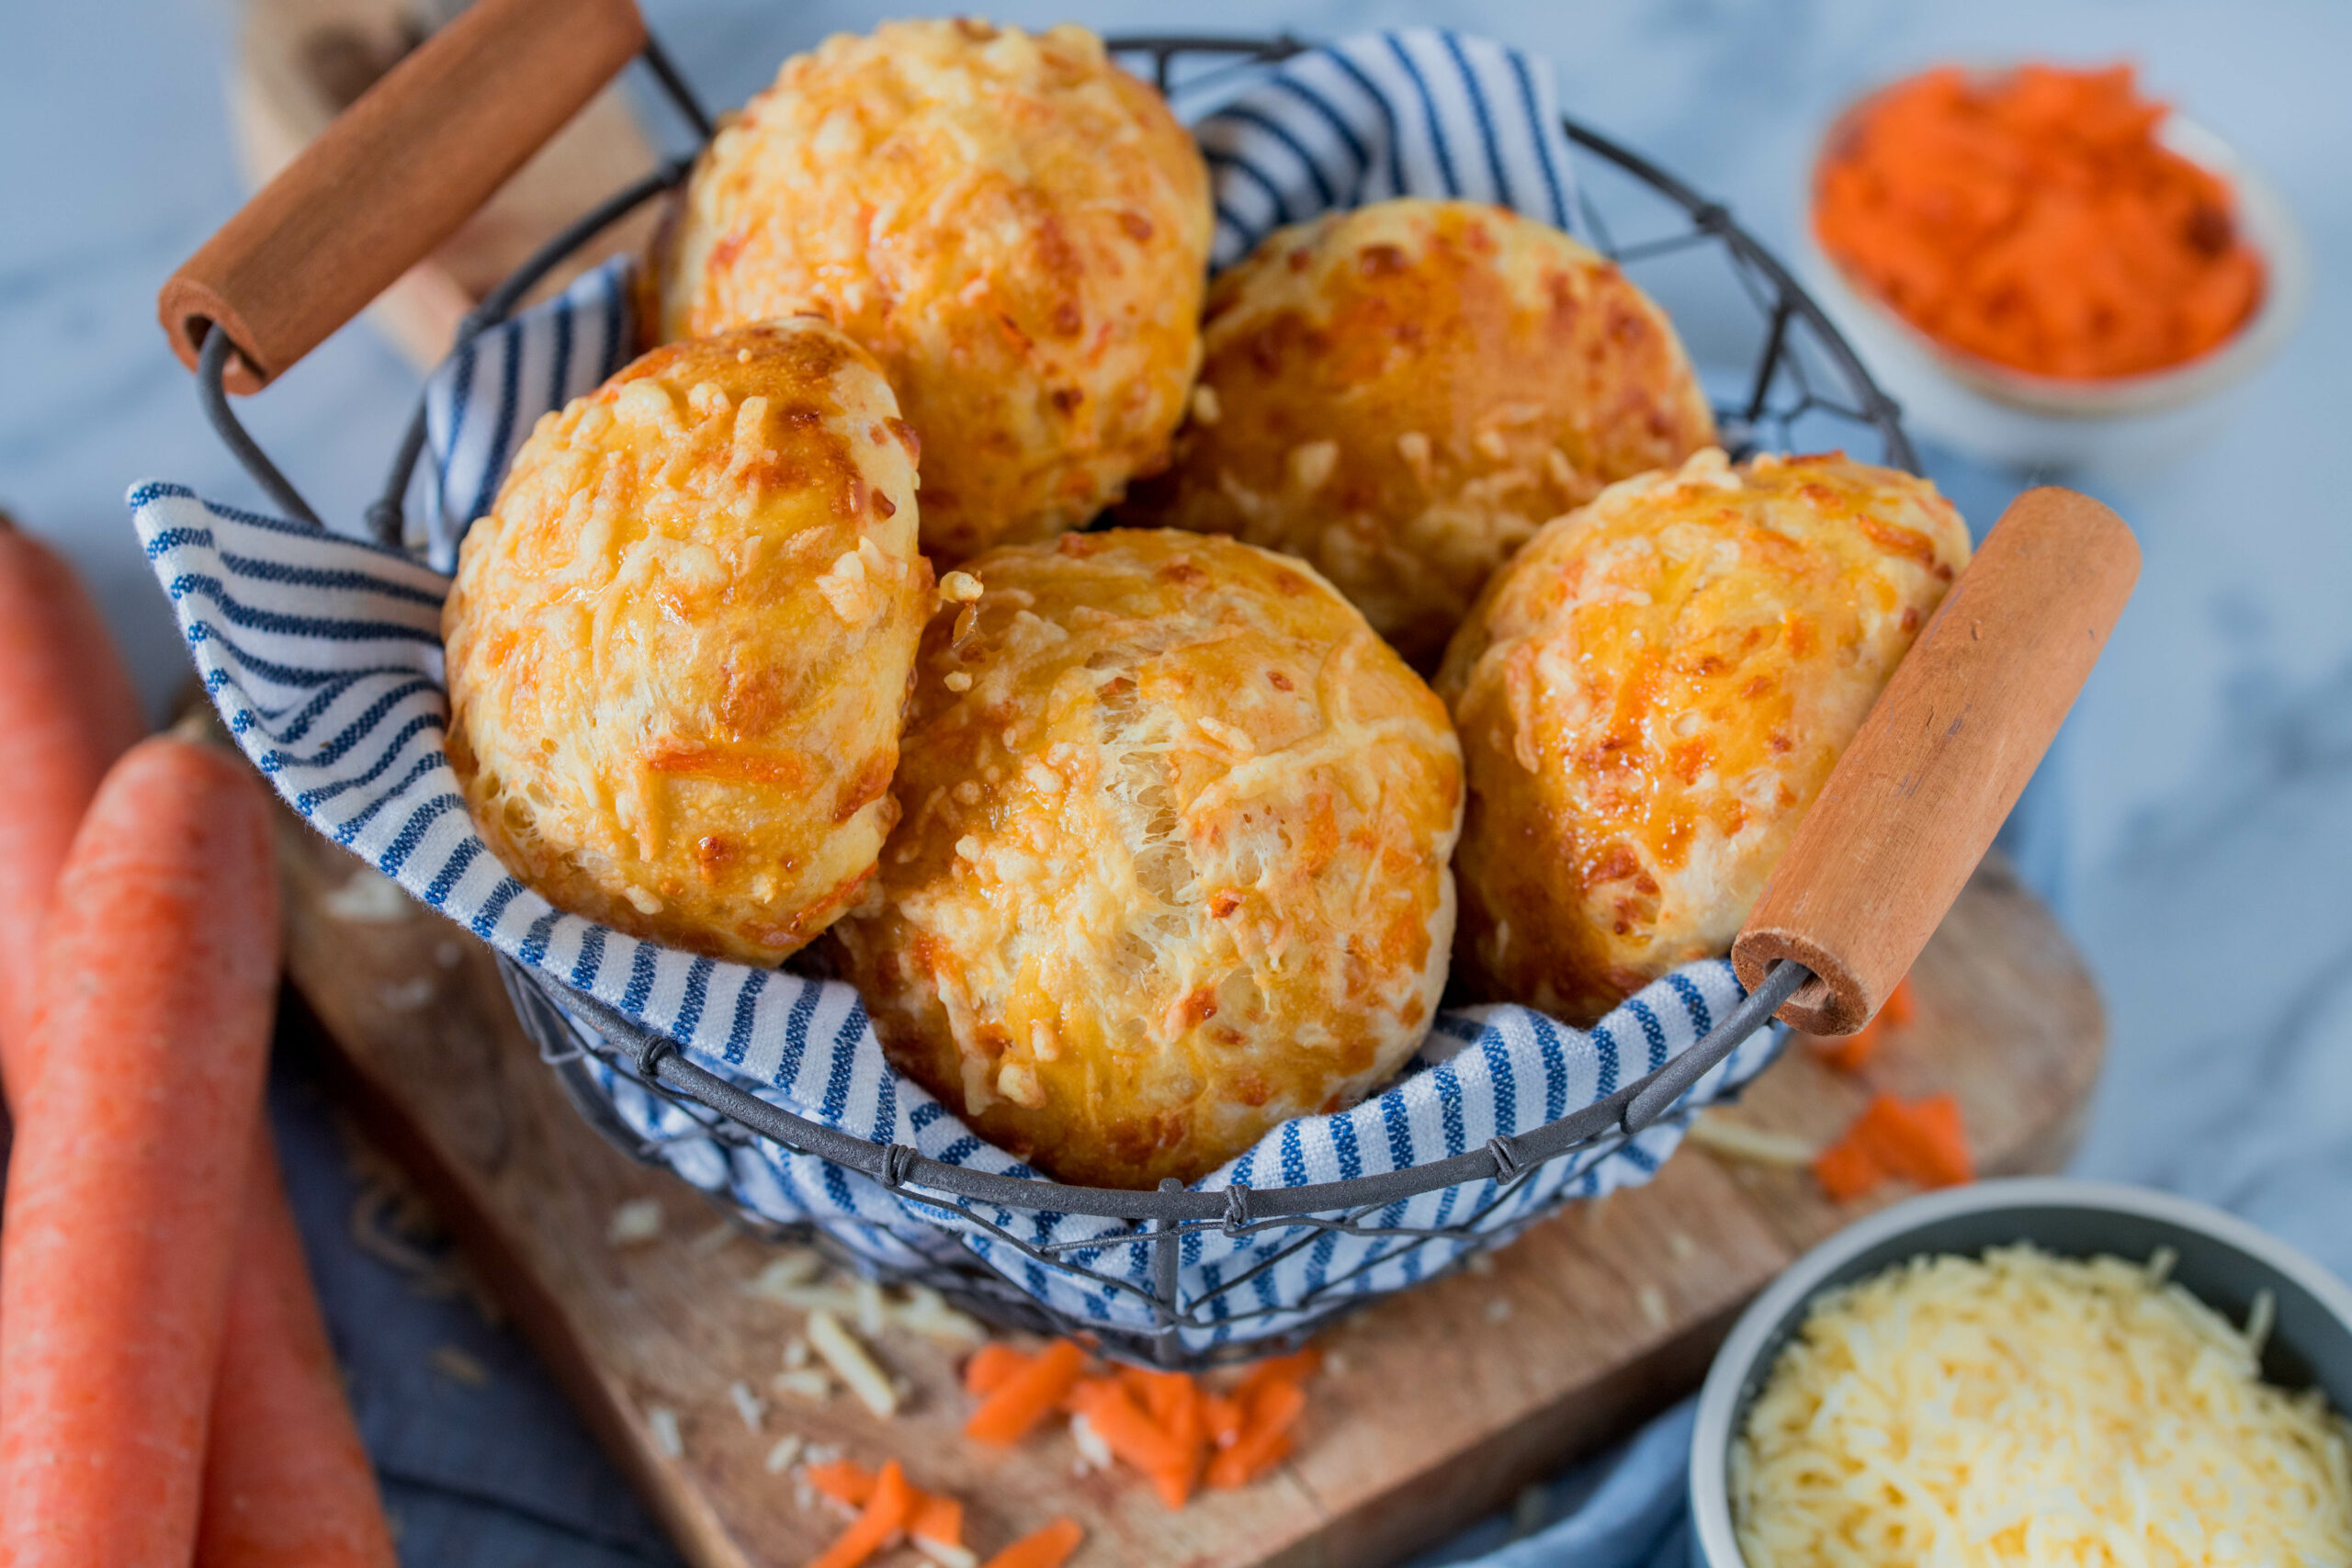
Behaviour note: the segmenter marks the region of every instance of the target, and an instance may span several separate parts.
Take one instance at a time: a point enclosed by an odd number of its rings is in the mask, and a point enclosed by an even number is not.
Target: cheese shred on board
[[[2260,1338],[2268,1326],[2266,1297],[2243,1333],[2163,1275],[2167,1260],[2068,1259],[2021,1245],[1973,1258],[1923,1257],[1822,1298],[1776,1363],[1731,1454],[1732,1505],[1747,1568],[2165,1568],[2352,1563],[2352,1427],[2314,1390],[2294,1394],[2258,1381]]]

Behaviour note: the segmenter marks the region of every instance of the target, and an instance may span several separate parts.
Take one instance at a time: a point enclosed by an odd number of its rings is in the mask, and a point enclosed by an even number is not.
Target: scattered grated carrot
[[[989,1393],[967,1423],[966,1435],[978,1441],[1008,1446],[1020,1440],[1059,1404],[1082,1373],[1087,1353],[1075,1341],[1056,1340]]]
[[[2221,345],[2253,313],[2264,289],[2264,264],[2238,232],[2228,183],[2165,146],[2157,135],[2169,109],[2140,96],[2129,64],[2087,71],[2030,63],[1991,78],[1949,66],[1927,71],[1887,88],[1860,108],[1826,155],[1816,179],[1814,221],[1822,245],[1856,280],[1934,339],[1972,355],[2031,373],[2082,380],[2143,374],[2185,362]]]
[[[1045,1528],[1008,1546],[986,1562],[982,1568],[1062,1568],[1083,1539],[1082,1529],[1069,1517],[1059,1517]]]
[[[897,1460],[887,1461],[875,1483],[872,1495],[856,1520],[822,1553],[809,1564],[809,1568],[856,1568],[906,1529],[916,1496]]]
[[[1305,1408],[1306,1393],[1298,1382],[1284,1378],[1270,1378],[1249,1394],[1243,1427],[1231,1445],[1221,1449],[1210,1463],[1206,1479],[1212,1487],[1231,1488],[1243,1485],[1268,1471],[1288,1454],[1293,1444],[1289,1429]]]
[[[1884,1042],[1889,1032],[1909,1024],[1917,1010],[1908,974],[1894,988],[1876,1015],[1862,1029],[1849,1036],[1820,1038],[1814,1043],[1817,1055],[1826,1065],[1846,1072],[1859,1071]]]
[[[854,1507],[862,1507],[871,1499],[876,1483],[876,1474],[850,1461],[840,1460],[807,1467],[803,1474],[813,1488],[825,1495]]]
[[[1947,1092],[1907,1103],[1882,1091],[1873,1098],[1839,1140],[1815,1161],[1815,1173],[1832,1200],[1846,1202],[1867,1192],[1887,1177],[1904,1177],[1928,1188],[1964,1184],[1975,1177],[1957,1100]]]
[[[937,1494],[919,1493],[907,1529],[908,1535],[948,1546],[962,1546],[963,1504],[956,1499]]]
[[[1188,1498],[1200,1459],[1197,1435],[1189,1445],[1139,1406],[1128,1386],[1119,1379],[1106,1378],[1082,1381],[1072,1393],[1079,1414],[1117,1458],[1147,1474],[1170,1509],[1180,1509]]]
[[[967,1362],[963,1371],[963,1382],[967,1393],[985,1398],[1031,1362],[1031,1358],[1012,1346],[992,1341],[980,1347]]]

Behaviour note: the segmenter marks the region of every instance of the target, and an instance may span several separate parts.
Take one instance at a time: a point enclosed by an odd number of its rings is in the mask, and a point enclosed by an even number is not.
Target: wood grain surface
[[[880,1422],[844,1394],[817,1405],[767,1391],[801,1314],[743,1290],[774,1249],[749,1237],[707,1247],[716,1214],[684,1184],[632,1162],[587,1129],[514,1024],[487,950],[288,817],[282,840],[292,976],[322,1026],[361,1120],[435,1198],[475,1269],[503,1298],[598,1434],[698,1568],[786,1568],[810,1560],[842,1525],[828,1505],[803,1506],[789,1477],[767,1473],[763,1457],[787,1430],[871,1464],[896,1454],[918,1483],[959,1495],[971,1509],[966,1540],[983,1554],[1065,1512],[1089,1530],[1077,1568],[1140,1564],[1213,1568],[1313,1564],[1378,1568],[1437,1540],[1690,1391],[1738,1307],[1800,1251],[1870,1205],[1829,1206],[1804,1173],[1733,1163],[1687,1146],[1648,1187],[1563,1212],[1482,1266],[1388,1298],[1325,1336],[1333,1363],[1316,1380],[1296,1456],[1272,1478],[1170,1515],[1136,1476],[1072,1473],[1077,1452],[1059,1431],[1001,1455],[965,1443],[955,1351],[912,1336],[885,1335],[876,1351],[910,1391],[899,1417]],[[1826,1142],[1880,1083],[1901,1092],[1954,1091],[1987,1174],[2052,1169],[2073,1144],[2101,1054],[2102,1013],[2082,964],[2042,909],[1996,860],[1979,869],[1915,971],[1918,1015],[1855,1077],[1823,1067],[1801,1041],[1749,1091],[1740,1120]],[[617,1205],[651,1196],[665,1211],[663,1236],[646,1247],[616,1251],[605,1233]],[[726,1393],[739,1380],[771,1401],[762,1432],[748,1430]],[[677,1414],[684,1454],[663,1454],[648,1423],[656,1407]]]

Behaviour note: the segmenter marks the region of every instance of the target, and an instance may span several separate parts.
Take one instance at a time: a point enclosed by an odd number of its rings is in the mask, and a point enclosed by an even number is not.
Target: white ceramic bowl
[[[2278,191],[2212,132],[2176,114],[2167,118],[2160,138],[2172,151],[2227,179],[2235,191],[2239,230],[2266,264],[2264,297],[2233,338],[2201,356],[2164,371],[2095,381],[2050,378],[2015,369],[1940,344],[1855,282],[1824,253],[1814,231],[1812,210],[1815,176],[1822,155],[1846,124],[1876,96],[1868,94],[1840,113],[1824,131],[1806,164],[1796,255],[1802,278],[1917,431],[1973,457],[2038,473],[2093,473],[2126,477],[2184,457],[2229,423],[2250,375],[2279,348],[2299,321],[2309,295],[2311,262],[2298,225]]]
[[[1815,1297],[1922,1254],[1976,1254],[1990,1247],[2029,1241],[2063,1257],[2109,1254],[2138,1261],[2168,1246],[2178,1255],[2170,1277],[2233,1322],[2244,1322],[2257,1292],[2270,1291],[2278,1312],[2263,1357],[2264,1378],[2286,1387],[2320,1386],[2338,1411],[2352,1411],[2352,1290],[2305,1256],[2236,1217],[2199,1202],[2147,1189],[2059,1178],[1994,1180],[1923,1195],[1857,1222],[1795,1262],[1747,1309],[1718,1352],[1699,1398],[1690,1472],[1690,1505],[1700,1568],[1746,1568],[1734,1529],[1728,1493],[1728,1450],[1781,1349],[1799,1329]]]

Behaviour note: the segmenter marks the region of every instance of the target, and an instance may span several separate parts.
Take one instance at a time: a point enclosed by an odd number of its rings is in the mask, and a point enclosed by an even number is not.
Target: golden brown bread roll
[[[729,120],[702,156],[657,253],[661,335],[677,339],[801,310],[828,316],[876,355],[922,439],[924,549],[956,558],[1002,540],[1042,539],[1087,520],[1119,496],[1129,477],[1161,467],[1199,356],[1198,318],[1211,226],[1205,164],[1157,93],[1110,62],[1095,35],[1070,25],[1035,34],[968,20],[890,22],[866,37],[838,36],[786,63],[775,83]]]
[[[1727,950],[1794,829],[1884,683],[1970,556],[1964,523],[1928,480],[1830,456],[1758,459],[1735,469],[1711,448],[1680,468],[1625,480],[1544,530],[1497,576],[1451,646],[1438,682],[1461,731],[1471,793],[1457,867],[1464,902],[1457,960],[1475,987],[1585,1023],[1676,964]]]
[[[1585,502],[1609,482],[1680,460],[1713,440],[1712,416],[1670,321],[1612,264],[1555,230],[1500,208],[1465,202],[1398,198],[1279,231],[1209,288],[1202,374],[1170,472],[1137,492],[1127,516],[1202,531],[1225,533],[1308,558],[1418,667],[1432,665],[1487,576],[1547,520]]]
[[[1340,595],[1298,562],[1231,541],[1167,531],[1119,530],[989,551],[943,585],[978,599],[944,607],[925,634],[898,784],[907,815],[888,842],[875,896],[834,931],[891,1057],[986,1135],[1062,1179],[1134,1188],[1211,1171],[1284,1119],[1348,1105],[1393,1072],[1424,1036],[1444,983],[1454,910],[1448,859],[1460,822],[1460,753],[1441,703]]]
[[[803,317],[656,350],[537,425],[516,457],[492,513],[469,530],[443,620],[452,716],[448,750],[476,823],[503,863],[558,906],[674,947],[771,964],[804,944],[861,895],[898,810],[888,793],[910,665],[933,599],[930,568],[918,552],[913,441],[873,359],[829,325]]]

